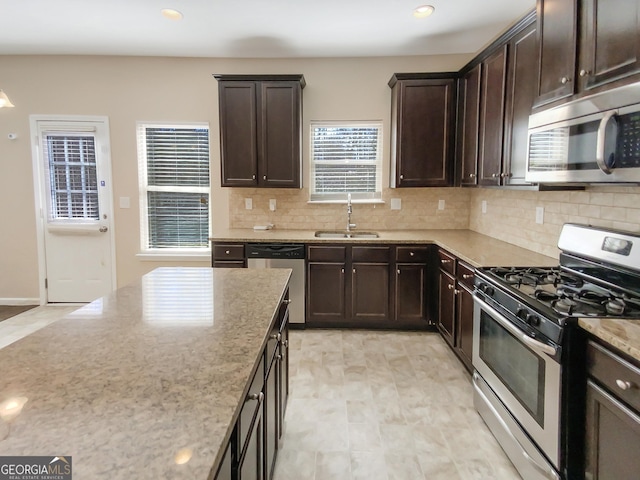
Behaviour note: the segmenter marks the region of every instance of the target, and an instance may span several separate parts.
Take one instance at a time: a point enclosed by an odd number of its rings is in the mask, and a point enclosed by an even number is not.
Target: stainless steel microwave
[[[531,115],[529,121],[529,133],[526,180],[533,183],[640,183],[640,82],[573,101],[563,105]]]

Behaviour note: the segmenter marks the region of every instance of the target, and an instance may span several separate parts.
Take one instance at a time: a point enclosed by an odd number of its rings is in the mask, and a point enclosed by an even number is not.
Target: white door
[[[115,274],[113,260],[112,197],[108,122],[106,118],[85,118],[61,119],[33,116],[31,123],[34,136],[34,158],[37,186],[36,201],[39,225],[41,252],[40,271],[45,300],[49,303],[79,303],[92,301],[111,292],[115,286]]]

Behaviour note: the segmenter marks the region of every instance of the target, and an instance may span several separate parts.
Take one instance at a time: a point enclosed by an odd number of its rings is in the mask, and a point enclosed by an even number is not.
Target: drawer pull
[[[283,302],[283,304],[288,305],[292,303],[292,300],[290,299],[285,299]]]
[[[472,274],[464,274],[462,275],[463,279],[470,279],[474,277],[474,275]]]
[[[414,252],[410,252],[409,254],[412,258],[415,254]]]
[[[264,397],[264,393],[262,392],[258,392],[260,393],[249,394],[247,398],[247,400],[257,401],[260,403],[261,403]]]
[[[449,290],[453,290],[454,289],[454,285],[450,284],[448,284],[447,287]]]
[[[272,334],[270,337],[270,338],[275,340],[280,341],[281,337],[281,334],[279,333],[277,334]]]
[[[451,260],[449,259],[441,259],[441,263],[444,264],[452,263],[451,262]]]
[[[225,252],[226,255],[229,255],[230,253],[229,249],[228,251],[227,249]]]
[[[620,389],[625,391],[630,389],[632,386],[631,382],[622,380],[621,379],[617,379],[616,382],[616,384]]]

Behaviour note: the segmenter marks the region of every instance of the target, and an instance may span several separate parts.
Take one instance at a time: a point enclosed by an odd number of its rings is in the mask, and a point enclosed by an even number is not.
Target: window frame
[[[346,202],[348,193],[351,193],[352,201],[359,203],[385,203],[382,199],[383,155],[384,124],[382,120],[353,120],[337,121],[311,120],[309,130],[309,199],[308,203],[342,203]],[[316,127],[340,127],[345,128],[368,127],[373,127],[377,128],[378,132],[376,152],[376,159],[374,163],[376,170],[375,192],[350,192],[316,193],[316,165],[314,151],[315,144],[314,139],[315,138],[314,131]],[[347,160],[344,164],[348,164]]]
[[[138,160],[138,177],[140,225],[140,253],[136,255],[143,260],[154,260],[161,256],[163,260],[187,260],[200,261],[210,257],[211,252],[210,241],[205,246],[197,247],[149,247],[149,214],[148,191],[187,193],[206,193],[209,199],[207,207],[208,221],[208,239],[211,235],[212,226],[211,191],[211,130],[208,122],[171,122],[137,121],[136,126],[137,154]],[[148,169],[146,135],[147,128],[188,129],[206,129],[208,133],[209,145],[209,183],[208,187],[184,186],[166,186],[148,185]]]

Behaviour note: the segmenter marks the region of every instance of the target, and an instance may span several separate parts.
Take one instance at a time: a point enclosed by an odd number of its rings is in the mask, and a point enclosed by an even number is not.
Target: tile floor
[[[283,446],[276,465],[275,480],[414,480],[520,479],[518,474],[473,408],[471,381],[463,366],[436,333],[319,330],[291,331],[290,344],[290,393]]]

